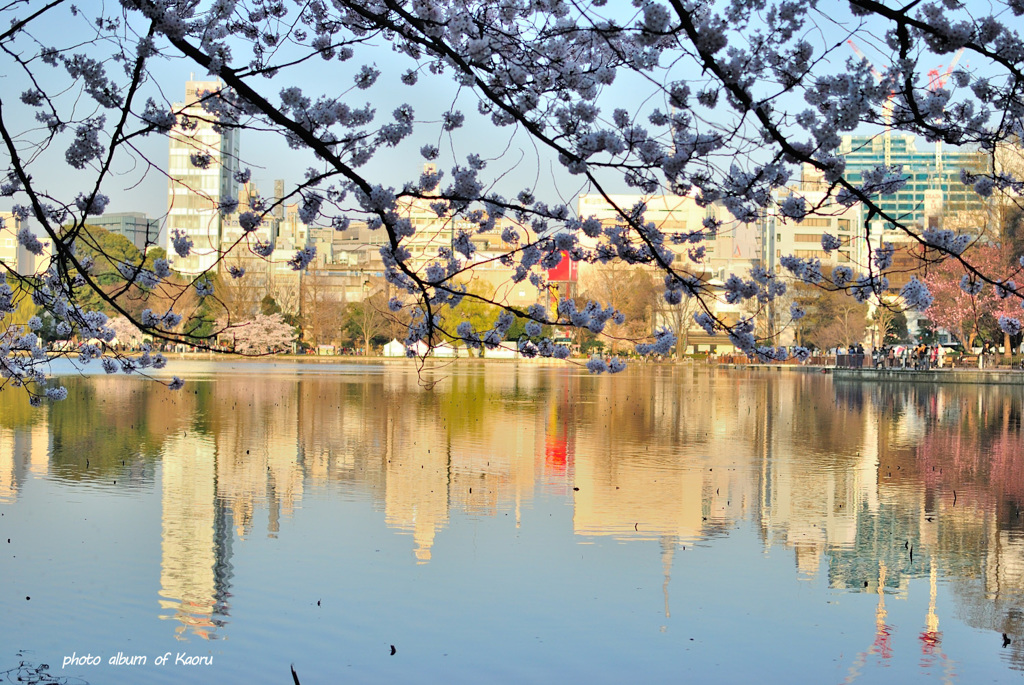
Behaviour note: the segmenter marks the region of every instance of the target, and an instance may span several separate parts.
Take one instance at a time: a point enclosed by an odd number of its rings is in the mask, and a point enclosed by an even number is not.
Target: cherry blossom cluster
[[[998,320],[999,326],[1001,330],[1012,337],[1019,335],[1022,329],[1020,319],[1015,317],[1000,316]]]
[[[899,292],[907,308],[919,311],[924,311],[930,307],[933,301],[933,298],[927,286],[914,275],[903,287]]]
[[[781,359],[777,341],[756,339],[752,318],[719,316],[720,307],[762,308],[786,293],[786,278],[846,291],[861,302],[887,294],[895,240],[879,244],[867,225],[876,218],[919,243],[928,259],[945,256],[964,266],[968,291],[1001,281],[971,261],[972,232],[914,226],[887,212],[879,200],[905,187],[909,170],[885,164],[848,181],[841,143],[845,132],[890,130],[945,144],[974,146],[990,157],[989,167],[961,171],[961,182],[983,199],[1022,193],[1024,184],[999,163],[1002,148],[1024,137],[1024,45],[1013,22],[1024,10],[1017,0],[986,5],[926,0],[898,10],[873,0],[853,0],[834,17],[871,48],[873,66],[815,27],[822,12],[813,0],[630,3],[488,0],[342,0],[294,4],[270,0],[125,0],[63,37],[46,30],[50,17],[83,19],[59,2],[30,13],[18,2],[5,10],[4,60],[15,96],[0,114],[6,157],[0,195],[11,200],[21,229],[6,228],[28,252],[52,254],[55,268],[14,281],[33,302],[74,334],[103,333],[104,324],[79,307],[87,291],[102,299],[104,311],[126,317],[145,333],[184,342],[183,318],[172,305],[141,307],[129,298],[174,287],[169,262],[110,261],[129,287],[102,289],[82,246],[87,218],[107,211],[116,174],[160,165],[139,151],[142,136],[191,134],[204,119],[218,130],[239,129],[273,133],[310,158],[310,170],[285,193],[305,224],[344,230],[356,220],[381,233],[385,279],[399,294],[387,308],[412,313],[407,344],[457,338],[481,347],[499,343],[517,317],[528,321],[522,354],[558,357],[568,349],[541,335],[544,326],[570,326],[602,334],[624,316],[609,302],[563,300],[551,311],[531,311],[492,301],[505,312],[485,331],[459,325],[468,275],[481,262],[507,267],[510,280],[550,292],[546,273],[563,259],[599,266],[616,263],[658,272],[665,305],[696,304],[694,323],[710,333],[722,332],[753,358]],[[778,275],[762,268],[713,280],[704,272],[725,211],[737,222],[803,223],[836,205],[861,207],[865,223],[843,240],[825,233],[820,244],[825,254],[864,243],[869,263],[835,266],[828,277],[817,257],[782,256]],[[508,188],[508,165],[478,144],[482,129],[489,137],[522,136],[537,153],[537,166],[610,200],[613,217],[577,216],[565,198],[576,189]],[[197,95],[201,111],[178,109],[156,86],[152,61],[179,56],[224,85]],[[643,195],[684,194],[709,211],[702,227],[668,233],[653,222],[644,201],[618,207],[612,199],[625,188]],[[259,232],[271,208],[256,198],[237,218],[242,242],[256,257],[271,257],[275,242]],[[429,207],[452,232],[444,245],[426,239],[404,210],[414,202]],[[787,189],[801,165],[823,178],[827,200],[813,203]],[[33,358],[28,330],[0,358],[16,379],[33,372],[16,360]],[[930,65],[964,49],[963,65],[940,83],[920,77]],[[905,307],[926,309],[933,295],[914,278],[900,292]],[[56,191],[43,182],[50,163],[66,164],[76,181]],[[120,370],[149,367],[112,357],[95,344],[81,355]],[[213,274],[202,274],[176,290],[212,300]],[[196,234],[173,233],[167,245],[181,260],[194,253]],[[639,342],[636,350],[658,354],[672,346],[661,330]],[[226,162],[198,146],[187,159],[202,170]],[[289,264],[301,271],[317,258],[312,245],[298,247]],[[438,166],[424,171],[392,162],[418,156]],[[381,94],[397,88],[410,95],[383,109]],[[229,161],[239,184],[251,180],[242,160]],[[481,238],[502,245],[502,255],[480,254]],[[621,360],[596,360],[592,371],[616,370]],[[215,260],[233,278],[245,278],[245,269]],[[223,197],[218,211],[234,215],[240,203]]]

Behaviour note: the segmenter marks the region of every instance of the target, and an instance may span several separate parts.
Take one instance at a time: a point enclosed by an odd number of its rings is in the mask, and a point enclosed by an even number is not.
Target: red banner
[[[547,277],[549,282],[575,282],[578,280],[577,267],[577,263],[570,259],[567,251],[561,251],[562,258],[560,262],[556,267],[549,269]]]

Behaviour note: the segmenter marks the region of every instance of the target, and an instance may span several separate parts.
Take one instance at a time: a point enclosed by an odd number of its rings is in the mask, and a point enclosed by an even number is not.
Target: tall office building
[[[629,209],[642,200],[646,204],[643,222],[652,222],[667,235],[705,230],[703,221],[707,218],[716,218],[722,222],[718,229],[706,231],[707,238],[700,245],[706,250],[702,265],[709,278],[724,278],[726,274],[737,270],[744,272],[754,263],[762,259],[758,224],[737,222],[720,201],[706,207],[698,205],[693,194],[681,196],[673,195],[636,195],[609,195],[617,207]],[[578,216],[583,219],[593,216],[606,225],[622,223],[618,213],[603,195],[595,194],[581,194],[578,198]],[[676,244],[666,241],[678,259],[688,260],[687,251],[694,246],[687,243]],[[593,247],[594,240],[581,236],[581,241],[585,247]],[[687,269],[694,270],[698,267],[693,261],[682,261]]]
[[[856,272],[864,270],[864,245],[860,238],[864,235],[861,206],[846,207],[826,198],[823,191],[809,190],[778,189],[774,195],[775,201],[764,214],[760,224],[760,235],[759,239],[763,266],[777,273],[785,272],[780,260],[785,256],[793,256],[806,259],[819,259],[829,274],[836,265],[848,266]],[[803,197],[808,205],[817,208],[817,213],[798,222],[782,215],[778,208],[786,197],[793,194]],[[825,233],[839,239],[842,245],[838,250],[826,253],[822,246],[822,238]]]
[[[0,212],[0,219],[3,223],[4,228],[0,232],[0,263],[21,273],[19,266],[19,253],[22,248],[17,239],[17,234],[21,227],[21,221],[9,212]]]
[[[88,224],[101,227],[112,233],[126,237],[140,252],[145,253],[149,247],[156,245],[160,230],[159,221],[149,218],[142,212],[121,212],[119,213],[107,213],[97,216],[90,216],[87,220]]]
[[[0,231],[0,274],[5,273],[7,268],[23,276],[29,276],[42,273],[49,268],[52,254],[52,244],[46,235],[39,236],[43,246],[43,252],[37,255],[32,253],[23,245],[18,242],[17,235],[23,223],[10,212],[0,212],[0,219],[3,223],[3,227]]]
[[[215,265],[222,239],[223,222],[219,204],[228,198],[238,198],[238,185],[233,176],[238,167],[239,133],[233,128],[214,129],[215,116],[202,107],[202,100],[224,87],[219,81],[187,81],[185,103],[174,105],[179,114],[178,122],[170,134],[169,187],[166,241],[170,241],[176,231],[183,231],[194,243],[189,257],[182,259],[167,245],[174,270],[188,274],[200,273]]]
[[[984,153],[938,145],[933,150],[918,150],[913,135],[902,134],[874,135],[844,135],[839,153],[846,159],[845,179],[856,185],[863,184],[863,173],[882,165],[901,165],[903,175],[907,180],[906,185],[896,193],[878,198],[878,203],[883,210],[906,225],[912,224],[927,227],[931,216],[947,221],[955,215],[960,215],[962,223],[976,223],[987,214],[987,201],[961,182],[961,169],[965,168],[973,172],[983,171],[988,168],[988,159]]]

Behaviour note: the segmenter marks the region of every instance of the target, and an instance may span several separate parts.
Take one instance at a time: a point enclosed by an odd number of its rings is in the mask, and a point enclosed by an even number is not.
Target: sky
[[[424,161],[418,151],[425,142],[435,144],[443,151],[437,165],[446,170],[474,151],[489,160],[486,178],[496,179],[494,190],[509,197],[528,187],[549,202],[562,201],[575,208],[575,195],[591,190],[562,169],[549,153],[538,149],[526,135],[512,127],[496,128],[476,112],[476,98],[467,90],[460,90],[448,75],[422,74],[418,86],[403,86],[398,79],[410,61],[395,52],[382,36],[357,49],[356,57],[346,63],[315,61],[264,84],[256,82],[273,101],[284,86],[298,86],[314,98],[318,92],[341,96],[354,107],[371,101],[377,112],[375,125],[391,121],[391,112],[403,102],[413,105],[417,122],[415,133],[393,149],[382,149],[363,170],[372,181],[395,186],[418,176]],[[167,180],[161,169],[167,165],[168,149],[166,136],[154,135],[139,140],[135,153],[116,158],[113,175],[100,190],[112,199],[107,212],[137,211],[161,218],[167,207]],[[315,161],[308,153],[289,149],[281,136],[247,130],[241,136],[241,154],[260,190],[269,194],[277,177],[294,184]],[[72,136],[69,131],[60,142],[33,159],[31,173],[38,186],[68,202],[76,193],[91,190],[92,174],[68,168],[62,156]],[[183,100],[185,82],[192,76],[203,81],[209,76],[165,46],[150,63],[151,77],[142,87],[140,103],[148,96],[166,104]],[[50,11],[30,33],[40,44],[61,46],[82,45],[94,33],[93,16],[74,15],[67,4]],[[21,103],[16,96],[30,86],[26,75],[8,61],[0,71],[5,97],[1,98],[3,121],[11,130],[27,132],[18,142],[38,139],[39,125],[31,118],[37,110]],[[623,72],[598,100],[606,117],[616,107],[641,108],[645,113],[656,107],[668,109],[664,102],[646,99],[651,89],[635,76]],[[49,89],[65,89],[55,102],[78,117],[102,113],[62,71],[35,63],[33,73]],[[841,23],[850,21],[845,8],[837,9],[831,6],[807,34],[812,41],[839,45],[846,38]],[[373,64],[383,72],[376,85],[365,91],[352,88],[352,75],[364,64]],[[467,114],[467,124],[453,136],[441,133],[440,115],[452,107]],[[857,39],[862,51],[881,62],[878,40],[868,35]],[[702,75],[683,64],[674,67],[671,78],[702,79]],[[25,55],[36,50],[27,35],[14,43]],[[27,13],[26,7],[0,12],[0,21]],[[73,50],[96,54],[111,47],[102,43],[97,47],[77,47]],[[806,107],[796,95],[784,104],[796,112]],[[612,192],[631,192],[620,179],[607,185]],[[845,61],[853,52],[844,46],[836,51],[833,60]],[[120,65],[108,61],[107,71],[124,81]],[[714,120],[724,106],[708,113],[708,127],[722,122]],[[925,69],[943,63],[944,58],[922,61]],[[106,110],[111,123],[118,112]],[[246,60],[241,49],[235,64]],[[616,10],[634,11],[623,3]],[[0,208],[9,209],[9,199]]]
[[[404,102],[412,105],[416,113],[416,132],[395,149],[382,149],[364,170],[369,177],[382,184],[399,186],[406,180],[417,178],[425,161],[418,152],[422,144],[433,143],[442,150],[438,164],[443,170],[473,151],[492,160],[488,170],[501,177],[501,192],[511,196],[526,187],[538,187],[571,201],[581,185],[557,170],[550,159],[541,161],[537,151],[525,136],[515,134],[513,128],[496,129],[475,113],[476,101],[469,92],[460,92],[449,76],[424,73],[417,87],[401,85],[399,77],[409,62],[394,54],[384,39],[379,39],[347,63],[313,64],[311,68],[290,71],[286,79],[255,83],[273,102],[284,86],[299,86],[314,99],[318,93],[347,93],[344,101],[356,108],[370,101],[378,112],[374,124],[391,122],[391,112]],[[106,212],[137,211],[159,218],[167,208],[167,179],[161,170],[167,166],[168,138],[154,134],[137,141],[137,150],[116,159],[113,176],[100,189],[112,199]],[[316,160],[309,153],[291,150],[281,136],[246,130],[241,135],[241,155],[258,187],[269,194],[277,177],[295,183]],[[169,49],[150,62],[151,78],[142,88],[139,103],[151,96],[160,103],[182,102],[187,79],[207,80],[212,77]],[[70,188],[76,193],[89,189],[94,175],[69,169],[62,156],[71,139],[70,131],[55,145],[33,159],[31,173],[36,184],[43,190],[66,199]],[[23,105],[16,97],[30,86],[26,76],[8,64],[2,79],[7,96],[2,100],[5,123],[13,130],[28,132],[20,140],[38,140],[41,126],[31,118],[38,109]],[[36,77],[49,88],[67,88],[56,100],[65,112],[73,110],[77,116],[105,113],[112,124],[118,112],[88,109],[95,104],[59,70],[37,64]],[[90,31],[88,19],[60,8],[33,33],[62,36]],[[467,114],[467,125],[454,136],[441,136],[440,115],[453,106]],[[351,78],[363,63],[375,64],[383,73],[375,86],[365,91],[353,89]],[[108,63],[108,72],[124,80],[119,65]],[[4,197],[0,208],[7,210],[13,202]],[[91,48],[86,54],[100,54]]]

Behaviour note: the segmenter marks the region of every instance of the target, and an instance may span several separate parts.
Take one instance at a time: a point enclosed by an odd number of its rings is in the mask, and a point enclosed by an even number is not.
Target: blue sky
[[[476,97],[468,90],[461,91],[448,75],[435,76],[423,71],[418,86],[403,86],[398,79],[412,61],[395,52],[382,36],[361,47],[352,61],[325,63],[318,59],[273,80],[255,82],[273,102],[284,86],[299,86],[313,98],[319,93],[343,96],[354,107],[370,101],[377,110],[376,125],[390,121],[392,110],[406,101],[414,107],[417,123],[415,133],[394,149],[382,149],[363,170],[371,182],[397,186],[417,176],[424,161],[418,150],[425,142],[437,145],[443,151],[437,165],[445,171],[474,151],[490,161],[484,179],[496,179],[495,191],[510,197],[528,187],[548,202],[563,201],[575,206],[574,196],[589,190],[578,177],[567,175],[549,153],[538,149],[527,136],[511,127],[496,128],[476,112]],[[167,139],[155,134],[141,140],[135,157],[120,156],[114,166],[115,172],[100,189],[112,199],[107,212],[140,211],[159,218],[167,208],[167,178],[158,170],[167,164]],[[280,136],[247,130],[242,136],[242,156],[258,185],[269,194],[277,177],[294,184],[315,161],[309,154],[289,149]],[[70,169],[63,159],[63,154],[71,134],[40,156],[31,169],[36,184],[70,203],[79,191],[90,190],[91,174]],[[152,79],[142,87],[140,103],[148,96],[165,103],[183,100],[185,83],[192,75],[203,80],[209,76],[164,46],[159,57],[151,61]],[[616,106],[644,112],[638,121],[646,125],[646,114],[655,107],[668,108],[659,98],[647,99],[652,89],[636,76],[620,72],[618,79],[598,100],[606,118]],[[72,16],[68,5],[53,10],[33,32],[43,44],[64,47],[89,38],[94,16]],[[4,70],[3,116],[13,130],[39,127],[31,118],[35,111],[16,99],[29,84],[26,77],[8,63]],[[807,36],[816,43],[837,45],[846,37],[839,22],[850,22],[844,3],[842,8],[830,6]],[[80,116],[89,115],[94,103],[74,85],[57,100]],[[364,64],[373,64],[383,72],[376,85],[365,91],[352,88],[352,75]],[[452,136],[441,133],[440,115],[453,106],[467,115],[467,124]],[[55,88],[68,81],[63,70],[39,65],[40,82]],[[877,38],[858,37],[860,48],[881,64]],[[684,63],[672,69],[672,77],[699,81],[703,76]],[[835,52],[830,67],[835,69],[853,53],[844,45]],[[783,104],[795,112],[806,107],[796,95]],[[921,72],[949,60],[945,58],[923,59]],[[720,120],[702,125],[722,124],[723,104],[707,115]],[[102,45],[75,49],[95,55],[110,48]],[[620,179],[607,185],[612,192],[629,191]],[[107,62],[108,72],[124,80],[118,64]],[[23,37],[15,44],[25,51],[36,49]],[[247,59],[241,49],[236,54],[236,66]],[[623,3],[619,10],[633,11]],[[117,112],[107,111],[111,121]]]

